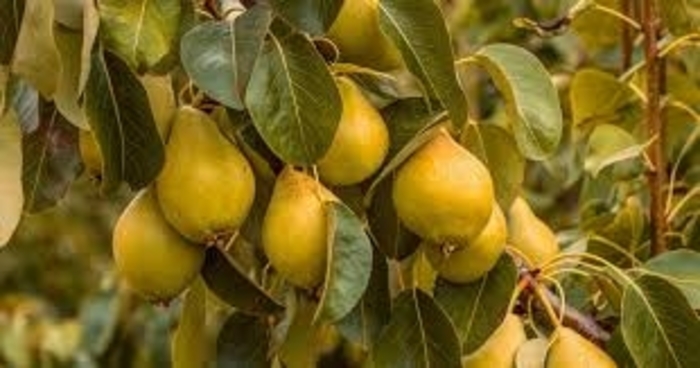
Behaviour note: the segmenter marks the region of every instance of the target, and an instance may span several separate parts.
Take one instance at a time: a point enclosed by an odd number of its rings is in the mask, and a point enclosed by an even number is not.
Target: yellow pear
[[[357,184],[374,174],[381,165],[387,154],[389,146],[389,134],[386,126],[380,114],[364,96],[358,87],[349,79],[341,76],[337,81],[343,105],[342,115],[331,146],[324,156],[318,163],[319,174],[323,181],[331,185],[338,186]]]
[[[508,243],[522,252],[535,266],[540,266],[558,254],[559,248],[556,237],[550,228],[534,214],[526,201],[521,197],[517,197],[512,204],[508,216]]]
[[[204,249],[188,242],[171,227],[163,217],[153,190],[147,189],[138,193],[118,219],[113,234],[113,254],[118,272],[126,281],[128,285],[148,300],[155,302],[167,302],[181,293],[199,273],[204,259]]]
[[[399,51],[379,27],[379,0],[352,0],[345,1],[337,17],[326,35],[333,41],[340,51],[340,59],[349,62],[379,70],[388,70],[400,68],[404,65]]]
[[[221,134],[216,123],[206,114],[192,107],[185,106],[177,112],[166,148],[166,157],[165,164],[156,182],[158,197],[165,217],[174,228],[187,238],[195,242],[211,245],[228,240],[244,222],[251,207],[255,196],[255,181],[252,168],[241,152]]]
[[[304,288],[312,288],[322,283],[326,269],[328,231],[324,202],[337,200],[334,195],[309,176],[290,167],[286,167],[277,179],[262,225],[262,242],[264,250],[272,266],[293,285]]]
[[[603,350],[576,332],[566,327],[559,327],[553,335],[553,340],[548,352],[546,360],[546,368],[587,368],[591,367],[600,368],[614,368],[618,365]]]
[[[470,355],[462,359],[462,366],[466,368],[510,368],[514,366],[514,360],[518,349],[527,339],[523,324],[519,317],[513,314],[508,314],[502,323],[487,340],[486,342]]]
[[[86,169],[91,176],[99,176],[102,172],[103,159],[98,145],[91,131],[85,130],[80,130],[79,135],[79,150]]]
[[[438,134],[414,153],[397,171],[393,185],[393,202],[398,216],[407,228],[428,242],[441,245],[449,244],[454,247],[461,247],[477,236],[486,225],[491,216],[494,203],[494,189],[489,171],[476,157],[457,143],[446,130],[442,129]]]
[[[442,247],[430,243],[424,248],[427,258],[440,276],[449,281],[456,283],[467,283],[478,279],[495,266],[505,247],[507,232],[506,220],[499,206],[494,204],[491,217],[485,227],[478,236],[463,247],[449,253]]]

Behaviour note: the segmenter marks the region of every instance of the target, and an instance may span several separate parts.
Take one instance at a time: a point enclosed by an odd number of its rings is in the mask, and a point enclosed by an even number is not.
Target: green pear
[[[274,269],[292,284],[299,287],[310,289],[322,283],[326,269],[328,234],[326,212],[324,202],[337,200],[334,195],[311,177],[288,166],[280,174],[275,184],[271,198],[263,220],[262,229],[262,242],[265,253]]]
[[[403,64],[400,52],[388,37],[381,31],[379,23],[379,0],[352,0],[343,2],[342,8],[327,34],[339,49],[341,60],[380,70],[389,70],[401,68]]]
[[[393,185],[393,201],[398,217],[407,228],[430,243],[455,247],[462,247],[476,237],[485,227],[491,216],[494,203],[494,189],[489,171],[476,157],[457,143],[444,128],[437,135],[417,150],[396,172]]]
[[[517,197],[512,204],[508,216],[508,243],[519,250],[536,266],[540,266],[558,254],[559,248],[556,236],[548,226],[534,214],[526,201],[521,197]]]
[[[549,349],[546,360],[546,368],[587,368],[591,367],[600,368],[614,368],[618,365],[603,350],[585,338],[569,328],[563,327],[559,327],[552,336],[553,340]]]
[[[194,242],[211,245],[226,241],[234,234],[243,223],[253,203],[255,192],[255,179],[251,166],[241,152],[219,132],[216,122],[204,113],[192,107],[183,107],[177,112],[166,148],[166,158],[164,166],[156,182],[158,197],[164,214],[169,223],[184,236]]]
[[[508,314],[502,323],[487,340],[487,341],[474,352],[462,359],[462,366],[466,368],[509,368],[513,367],[516,353],[518,349],[527,339],[523,324],[519,317],[513,314]]]
[[[499,206],[495,203],[490,219],[485,227],[478,236],[463,247],[450,252],[439,246],[429,244],[424,248],[427,258],[440,276],[449,281],[456,283],[468,283],[480,278],[487,272],[493,268],[504,250],[507,236],[507,227],[505,218]]]
[[[181,293],[194,279],[198,275],[204,259],[204,249],[188,242],[169,225],[163,217],[152,189],[140,191],[122,213],[114,227],[112,250],[118,272],[131,288],[150,301],[166,303]]]
[[[365,97],[357,86],[348,77],[339,77],[336,82],[339,89],[343,105],[342,115],[331,146],[324,156],[318,163],[319,174],[322,180],[331,185],[340,186],[357,184],[368,178],[378,170],[387,155],[389,144],[389,135],[388,130],[380,114]]]

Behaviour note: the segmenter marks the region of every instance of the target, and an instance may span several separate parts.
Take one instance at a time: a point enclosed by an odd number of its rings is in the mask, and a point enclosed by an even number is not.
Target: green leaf
[[[435,298],[454,323],[462,345],[464,354],[474,353],[502,323],[508,311],[509,302],[516,285],[518,276],[516,267],[510,256],[503,254],[492,270],[480,279],[471,283],[456,285],[439,278],[434,291]]]
[[[276,301],[252,280],[246,276],[239,265],[231,258],[215,247],[212,247],[207,250],[204,265],[202,271],[202,276],[208,288],[223,301],[245,313],[257,315],[262,315],[279,313],[283,311],[284,307]]]
[[[270,35],[254,68],[245,98],[246,104],[256,127],[267,144],[273,152],[289,164],[310,165],[322,157],[330,146],[339,122],[342,108],[339,93],[332,77],[321,56],[307,37],[299,33],[291,33],[283,35],[277,34]]]
[[[60,115],[53,104],[42,101],[40,108],[41,117],[39,126],[22,137],[23,169],[22,175],[23,189],[25,199],[24,208],[30,212],[38,212],[53,206],[64,197],[70,186],[82,170],[81,159],[78,146],[78,130]]]
[[[179,33],[180,20],[182,15],[181,1],[165,0],[139,0],[133,1],[113,0],[98,0],[98,8],[101,22],[100,33],[105,46],[125,60],[129,66],[141,72],[153,69],[166,60],[175,49]]]
[[[97,10],[95,1],[85,1],[84,4],[83,15],[84,19],[83,34],[83,39],[81,53],[81,67],[77,92],[80,97],[83,93],[85,88],[91,71],[92,63],[92,57],[95,44],[97,40],[100,22],[100,16]]]
[[[199,278],[193,282],[185,296],[181,306],[180,315],[176,329],[173,333],[171,341],[171,359],[173,368],[205,367],[208,360],[207,353],[208,353],[206,317],[206,289],[203,281]]]
[[[644,152],[648,144],[638,144],[633,136],[623,129],[614,125],[606,124],[602,124],[597,126],[589,138],[584,165],[585,169],[595,178],[605,169],[619,163],[640,157]],[[627,175],[641,174],[641,165],[637,165],[637,170],[633,167],[629,169]]]
[[[461,351],[458,337],[455,330],[448,317],[429,295],[418,289],[403,291],[395,300],[390,321],[381,334],[372,350],[370,358],[375,367],[419,367],[426,368],[433,367],[456,368],[461,367]]]
[[[697,347],[697,341],[700,341],[700,323],[695,313],[681,292],[670,283],[661,278],[650,275],[643,275],[626,286],[623,294],[621,322],[622,333],[626,344],[638,367],[643,368],[669,367],[682,368],[700,366],[700,351]]]
[[[664,253],[649,260],[644,266],[645,273],[647,270],[673,284],[683,292],[693,309],[700,309],[700,253],[685,249],[680,249]]]
[[[146,92],[137,78],[123,61],[111,53],[97,49],[93,56],[91,69],[84,96],[84,106],[89,123],[98,143],[103,158],[102,189],[103,193],[110,193],[118,188],[120,182],[125,181],[133,189],[143,188],[154,180],[162,167],[164,160],[164,148],[156,127]]]
[[[50,98],[56,90],[58,78],[57,68],[60,68],[60,57],[54,41],[53,29],[54,11],[53,0],[27,0],[21,27],[17,41],[12,62],[12,71],[35,87],[46,98]]]
[[[9,110],[0,120],[0,192],[3,198],[0,208],[0,247],[7,244],[19,223],[21,217],[24,199],[23,195],[21,178],[22,172],[21,132],[17,120],[17,116],[13,110]]]
[[[621,127],[631,132],[642,118],[643,108],[640,99],[628,85],[619,81],[614,75],[595,69],[582,69],[575,74],[571,82],[569,95],[573,124],[578,127],[587,127],[605,123]]]
[[[53,97],[57,108],[67,121],[82,129],[90,129],[83,110],[79,103],[79,95],[78,91],[81,71],[82,69],[82,57],[81,53],[82,49],[83,36],[82,32],[73,31],[61,26],[56,26],[54,30],[54,34],[56,45],[60,55],[61,63],[61,70],[58,79],[57,89]]]
[[[333,201],[325,204],[328,224],[329,234],[328,260],[323,292],[315,318],[334,322],[340,320],[352,310],[360,300],[368,285],[372,268],[372,245],[364,230],[364,225],[351,209],[341,203]]]
[[[462,131],[461,144],[468,150],[479,158],[487,167],[493,178],[496,198],[501,208],[508,208],[519,193],[524,180],[525,168],[525,160],[518,150],[515,140],[506,130],[496,125],[484,124],[470,124]]]
[[[93,356],[101,356],[106,352],[114,338],[119,324],[120,309],[123,305],[123,301],[118,293],[113,290],[108,291],[102,291],[95,295],[88,298],[84,303],[80,312],[79,320],[82,327],[81,332],[81,350],[88,352]]]
[[[382,329],[388,322],[390,318],[391,308],[391,304],[389,286],[389,274],[388,265],[385,258],[375,248],[373,252],[372,264],[373,264],[368,285],[359,303],[354,307],[352,311],[341,320],[336,323],[339,332],[347,339],[360,345],[366,349],[370,348],[379,335]]]
[[[3,35],[0,38],[0,65],[7,65],[11,62],[17,40],[20,30],[22,19],[24,12],[25,4],[25,0],[0,0],[0,35]]]
[[[214,99],[229,107],[239,110],[244,110],[243,100],[248,82],[256,60],[261,51],[271,20],[271,14],[268,8],[262,5],[256,5],[232,21],[206,22],[190,30],[181,40],[181,59],[186,72],[197,86]]]
[[[217,342],[217,367],[264,368],[271,366],[270,357],[268,353],[270,334],[268,326],[265,319],[260,317],[246,315],[239,312],[234,312],[226,321],[220,330]]]
[[[674,36],[680,37],[697,30],[696,23],[695,21],[689,12],[688,5],[688,0],[655,0],[656,6],[663,23]]]
[[[516,141],[521,152],[528,158],[534,160],[541,160],[554,153],[558,146],[562,135],[563,125],[561,108],[557,91],[551,80],[549,73],[535,56],[523,48],[507,44],[491,44],[480,49],[474,56],[475,61],[486,69],[505,98],[507,110]]]
[[[322,34],[329,29],[338,14],[343,3],[343,0],[271,0],[270,2],[275,11],[284,19],[298,28],[313,35],[318,35]]]
[[[454,64],[454,56],[451,46],[450,38],[440,10],[433,0],[379,0],[380,26],[398,47],[409,70],[420,79],[427,93],[437,98],[448,111],[452,122],[457,126],[461,126],[467,119],[467,105],[465,96],[458,81]]]
[[[390,178],[379,183],[375,190],[371,204],[367,214],[369,227],[377,246],[382,252],[384,256],[398,260],[404,259],[413,253],[420,246],[421,239],[406,228],[399,219],[396,213],[392,199],[393,173]]]

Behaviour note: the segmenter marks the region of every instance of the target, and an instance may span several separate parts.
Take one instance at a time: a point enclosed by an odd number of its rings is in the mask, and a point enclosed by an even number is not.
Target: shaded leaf
[[[22,150],[24,158],[22,175],[23,189],[25,200],[24,208],[30,212],[37,212],[53,206],[64,197],[69,187],[78,176],[82,169],[81,159],[78,144],[78,130],[61,116],[53,104],[42,102],[40,125],[33,131],[23,136],[22,141]]]
[[[454,55],[451,47],[450,38],[440,10],[433,0],[415,0],[411,1],[397,0],[379,0],[380,26],[398,47],[410,71],[421,80],[426,91],[430,95],[436,97],[449,112],[452,121],[456,126],[460,126],[467,120],[467,105],[465,96],[457,79],[454,63]]]
[[[173,333],[171,341],[171,359],[173,368],[182,368],[205,367],[208,360],[207,354],[208,350],[208,346],[206,324],[206,289],[204,284],[200,278],[193,282],[185,296],[182,303],[177,328]]]
[[[21,134],[17,120],[17,116],[13,110],[9,110],[4,116],[0,118],[0,196],[2,199],[2,206],[0,206],[0,247],[6,245],[10,239],[20,221],[21,217],[24,199],[23,195],[21,178],[22,174],[22,163]]]
[[[339,93],[332,77],[322,58],[308,38],[300,33],[293,33],[284,35],[275,34],[270,36],[255,66],[249,83],[245,101],[255,126],[271,150],[289,164],[309,165],[315,163],[327,150],[332,142],[340,117],[342,108]]]
[[[25,0],[0,0],[0,35],[3,35],[0,38],[0,65],[7,65],[11,62],[20,29],[25,6]]]
[[[53,29],[54,23],[54,8],[52,0],[27,0],[21,27],[17,41],[12,62],[12,71],[35,87],[45,98],[50,98],[56,90],[58,79],[56,68],[60,68],[60,57],[54,41]]]
[[[81,350],[87,351],[94,356],[101,356],[106,352],[113,339],[118,326],[120,309],[123,304],[119,294],[114,291],[104,291],[87,299],[84,303],[81,309],[79,319],[82,327],[81,338]]]
[[[100,20],[100,35],[106,47],[125,60],[128,65],[140,72],[153,69],[166,59],[174,51],[179,32],[180,20],[182,13],[181,1],[163,0],[139,0],[135,1],[109,0],[98,0]]]
[[[351,209],[341,203],[333,201],[325,204],[328,227],[329,231],[328,262],[323,291],[317,312],[316,317],[333,322],[341,319],[351,311],[360,300],[368,285],[372,268],[372,245],[364,230],[364,225]]]
[[[643,275],[626,286],[623,294],[621,323],[622,333],[627,346],[638,367],[643,368],[670,367],[682,368],[700,366],[700,351],[697,347],[697,341],[700,341],[700,323],[696,315],[681,292],[670,283],[659,277],[648,275]]]
[[[516,141],[521,152],[528,158],[534,160],[541,160],[552,154],[558,147],[562,134],[563,127],[562,114],[557,91],[552,82],[549,74],[545,68],[535,56],[523,48],[507,44],[491,44],[480,49],[474,56],[475,60],[486,69],[505,98],[507,110]]]
[[[133,190],[144,187],[153,181],[164,164],[164,148],[156,127],[146,92],[136,77],[122,60],[110,53],[97,50],[93,56],[89,79],[85,90],[84,105],[89,124],[99,146],[103,159],[102,190],[105,194],[117,189],[121,181],[126,181]]]
[[[202,271],[202,276],[208,288],[223,301],[245,313],[257,315],[261,315],[278,313],[283,311],[284,307],[276,301],[253,281],[245,275],[240,266],[232,259],[215,247],[207,249],[204,265]]]
[[[700,309],[700,253],[685,249],[680,249],[664,253],[651,259],[644,265],[644,269],[648,270],[660,277],[673,284],[683,292],[693,309]]]
[[[508,311],[509,302],[516,285],[518,276],[516,267],[509,255],[503,254],[492,270],[480,279],[468,284],[454,284],[439,278],[434,291],[436,301],[441,305],[454,324],[463,347],[463,351],[465,355],[472,353],[482,345],[502,323]]]
[[[343,0],[271,0],[270,2],[275,11],[290,23],[304,31],[314,35],[320,35],[329,29],[338,14],[343,3]]]
[[[210,22],[204,23],[189,31],[181,40],[181,58],[184,68],[197,86],[214,99],[229,107],[240,110],[244,109],[243,100],[246,88],[256,60],[260,52],[272,18],[269,9],[263,5],[257,5],[247,11],[231,22],[227,21]]]
[[[89,126],[86,120],[84,112],[78,102],[79,98],[78,92],[80,76],[82,68],[82,48],[83,36],[82,32],[70,30],[64,27],[56,26],[54,32],[55,42],[60,55],[61,63],[61,68],[54,100],[57,108],[66,120],[78,127],[87,130]]]
[[[697,29],[696,24],[688,9],[688,0],[656,0],[656,5],[663,23],[674,36],[683,36],[696,30]]]
[[[239,312],[234,312],[226,321],[220,330],[217,343],[217,367],[263,368],[270,367],[271,364],[268,352],[270,334],[268,326],[264,318],[253,316],[249,316]]]
[[[640,157],[644,152],[648,144],[638,144],[633,136],[623,129],[613,125],[607,124],[597,125],[589,139],[584,165],[585,169],[595,178],[605,169],[619,163]],[[623,169],[626,173],[618,173],[615,177],[641,174],[642,169],[641,165],[637,165],[636,169],[633,167],[627,170]]]

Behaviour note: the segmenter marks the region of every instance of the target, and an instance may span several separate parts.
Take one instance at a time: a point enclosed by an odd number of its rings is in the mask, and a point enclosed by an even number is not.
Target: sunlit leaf
[[[22,172],[22,163],[21,134],[16,115],[12,109],[3,116],[5,117],[0,118],[0,195],[3,199],[2,206],[0,206],[0,247],[7,244],[19,223],[21,217],[24,199],[21,180]]]
[[[79,96],[78,92],[80,75],[82,68],[82,50],[83,34],[78,31],[73,31],[61,26],[56,26],[54,30],[55,41],[60,55],[61,63],[61,68],[54,100],[57,108],[66,119],[69,122],[82,129],[90,129],[79,101]]]
[[[588,171],[595,177],[599,175],[603,170],[618,163],[640,157],[645,151],[647,144],[639,144],[634,137],[621,128],[608,124],[603,124],[597,126],[589,138],[584,167]],[[619,174],[622,176],[632,175],[640,173],[641,168],[637,164],[637,171],[632,166],[630,174]]]
[[[689,0],[655,0],[656,5],[664,25],[668,27],[669,31],[676,36],[683,36],[697,30],[697,22],[693,18],[689,12],[688,5]]]
[[[179,318],[177,328],[173,333],[171,341],[171,359],[173,368],[204,367],[208,360],[208,347],[206,323],[206,289],[201,279],[197,279],[190,287],[183,300]]]
[[[683,292],[693,309],[700,309],[700,253],[685,249],[680,249],[664,253],[648,261],[644,266],[644,268],[663,278],[677,287]]]

